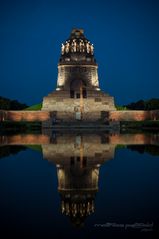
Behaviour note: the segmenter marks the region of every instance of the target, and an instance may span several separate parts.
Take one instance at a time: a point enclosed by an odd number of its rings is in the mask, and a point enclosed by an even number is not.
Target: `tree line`
[[[155,98],[151,98],[153,99],[145,100],[140,100],[136,102],[133,102],[129,104],[123,106],[126,107],[127,109],[138,110],[155,110],[159,109],[159,99]]]
[[[28,107],[28,105],[21,103],[16,100],[11,100],[7,98],[0,96],[0,110],[20,110],[24,109]]]
[[[159,99],[157,98],[151,98],[153,99],[145,100],[141,100],[127,104],[128,105],[118,106],[118,105],[116,106],[117,110],[158,110],[159,108]]]

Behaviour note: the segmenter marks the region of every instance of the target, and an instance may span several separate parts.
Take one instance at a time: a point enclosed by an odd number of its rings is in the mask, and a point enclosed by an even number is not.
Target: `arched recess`
[[[87,98],[87,89],[86,91],[87,87],[86,82],[80,79],[74,79],[76,80],[72,80],[70,84],[70,98],[79,98],[81,97],[81,93],[82,93],[82,97],[85,98]]]

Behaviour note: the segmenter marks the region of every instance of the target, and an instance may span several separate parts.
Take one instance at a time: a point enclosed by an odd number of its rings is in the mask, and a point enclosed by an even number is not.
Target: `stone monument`
[[[75,122],[100,122],[109,123],[109,111],[115,110],[114,102],[114,98],[105,93],[101,91],[99,84],[98,75],[98,66],[94,54],[94,47],[87,38],[86,38],[82,29],[73,29],[69,38],[62,44],[61,49],[61,54],[58,65],[58,73],[57,86],[56,90],[51,93],[43,99],[42,111],[50,111],[50,121],[44,123],[46,126],[52,124],[58,123]]]

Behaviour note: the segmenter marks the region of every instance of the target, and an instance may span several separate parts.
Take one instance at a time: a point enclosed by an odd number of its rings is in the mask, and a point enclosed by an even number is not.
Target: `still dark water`
[[[6,136],[1,137],[0,155],[0,238],[31,238],[109,238],[110,235],[137,235],[144,238],[159,234],[159,135],[155,134],[145,135],[122,135],[92,134],[80,133],[64,134],[51,134],[46,137],[29,135],[27,136]]]

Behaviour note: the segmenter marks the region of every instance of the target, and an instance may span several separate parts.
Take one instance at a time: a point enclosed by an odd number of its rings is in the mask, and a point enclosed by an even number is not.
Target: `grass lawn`
[[[38,103],[40,104],[33,105],[24,109],[25,110],[32,111],[36,110],[34,111],[38,110],[41,110],[42,106],[42,103]]]

